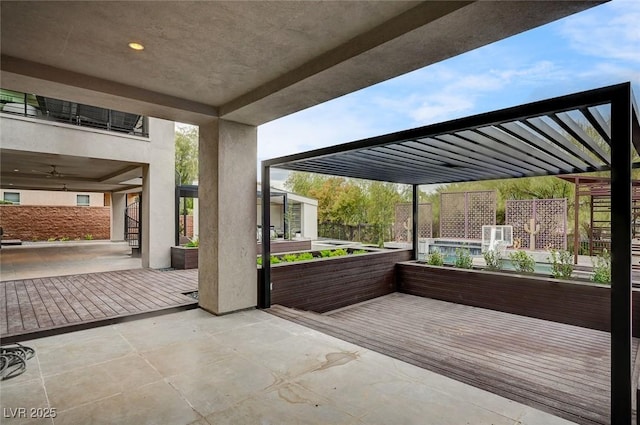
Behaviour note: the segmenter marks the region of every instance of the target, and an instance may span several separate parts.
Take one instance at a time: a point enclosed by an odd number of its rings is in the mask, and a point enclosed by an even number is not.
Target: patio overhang
[[[640,117],[630,83],[624,83],[399,132],[268,160],[262,162],[262,193],[269,194],[270,168],[301,171],[413,185],[413,233],[414,259],[417,253],[418,185],[604,171],[611,171],[611,270],[611,423],[631,424],[632,408],[632,361],[631,312],[631,254],[632,188],[631,177],[633,149],[640,153]],[[258,298],[260,307],[270,307],[270,261],[263,261],[262,280]],[[269,240],[263,235],[263,258],[270,258]],[[263,209],[263,224],[270,221],[269,209]]]

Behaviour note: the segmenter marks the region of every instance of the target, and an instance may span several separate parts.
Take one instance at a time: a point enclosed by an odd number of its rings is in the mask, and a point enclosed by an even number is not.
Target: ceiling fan
[[[56,165],[51,165],[52,169],[49,171],[45,172],[37,170],[32,170],[32,172],[43,174],[45,174],[47,178],[56,177],[54,178],[59,178],[64,177],[64,175],[57,171]]]

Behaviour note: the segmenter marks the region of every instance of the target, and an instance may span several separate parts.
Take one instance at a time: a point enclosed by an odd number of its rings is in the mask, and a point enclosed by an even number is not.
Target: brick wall
[[[0,225],[3,229],[5,239],[19,239],[27,241],[66,237],[73,239],[79,238],[84,239],[86,234],[91,234],[94,239],[110,239],[110,207],[47,206],[9,205],[0,205]]]
[[[187,228],[187,232],[186,236],[189,238],[193,238],[193,217],[192,215],[188,215],[186,216]],[[184,216],[180,214],[179,218],[180,228],[180,236],[184,235]]]

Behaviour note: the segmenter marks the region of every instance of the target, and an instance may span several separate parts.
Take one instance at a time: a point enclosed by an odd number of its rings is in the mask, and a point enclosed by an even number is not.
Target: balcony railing
[[[0,105],[2,112],[11,114],[57,122],[99,129],[144,137],[148,137],[148,121],[146,117],[139,115],[87,105],[31,94],[2,89],[0,89]]]

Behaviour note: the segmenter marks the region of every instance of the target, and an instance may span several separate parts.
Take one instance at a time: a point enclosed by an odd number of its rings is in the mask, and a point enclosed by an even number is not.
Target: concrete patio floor
[[[141,259],[130,257],[131,249],[126,242],[94,241],[70,241],[66,242],[27,242],[19,246],[4,246],[0,251],[0,280],[4,281],[68,275],[74,274],[136,269],[142,266]]]
[[[21,376],[1,382],[0,397],[4,424],[244,424],[467,424],[558,425],[571,423],[518,403],[257,310],[245,311],[223,316],[214,316],[198,309],[29,341],[24,344],[36,348],[36,356],[28,362],[28,371]],[[7,417],[10,409],[56,408],[56,419],[19,419]]]

